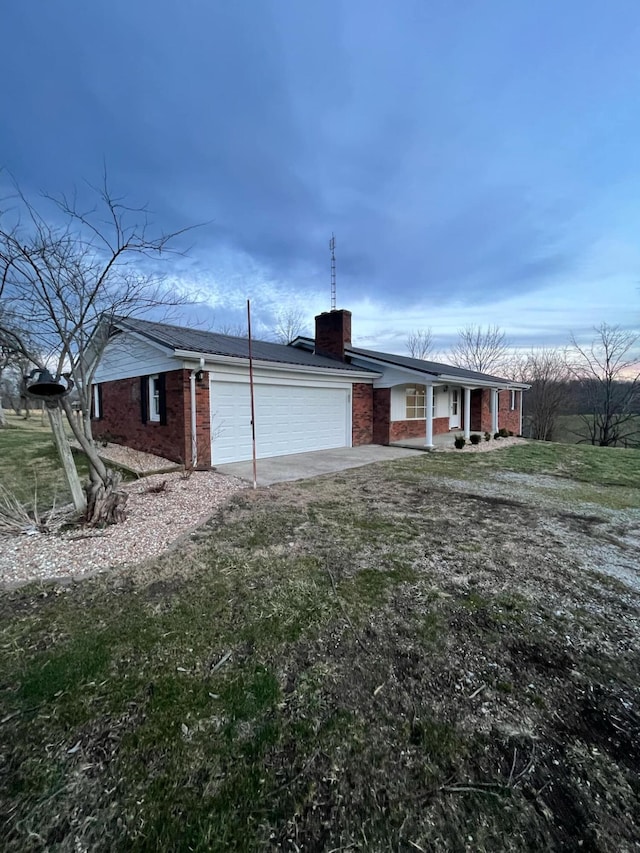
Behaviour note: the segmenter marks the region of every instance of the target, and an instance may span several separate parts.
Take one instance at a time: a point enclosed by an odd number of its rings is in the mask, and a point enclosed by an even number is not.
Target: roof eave
[[[481,387],[505,389],[519,389],[526,390],[531,387],[525,383],[514,382],[496,377],[492,379],[480,379],[476,376],[463,377],[416,367],[408,367],[392,360],[363,354],[348,348],[344,351],[354,358],[390,366],[413,377],[418,376],[428,376],[437,378],[438,382],[458,385],[462,387]]]
[[[276,361],[254,358],[252,363],[256,366],[278,370],[286,370],[304,373],[318,373],[324,375],[363,379],[372,381],[382,374],[367,369],[357,370],[352,369],[348,370],[317,365],[308,365]],[[173,352],[176,357],[191,360],[198,360],[204,357],[206,361],[216,364],[223,364],[248,365],[249,361],[248,357],[223,355],[196,351],[175,349]]]

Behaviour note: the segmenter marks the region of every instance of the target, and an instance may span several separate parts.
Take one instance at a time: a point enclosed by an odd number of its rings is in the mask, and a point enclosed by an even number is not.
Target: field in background
[[[562,415],[557,420],[557,426],[554,436],[554,440],[563,444],[581,444],[588,443],[588,435],[585,429],[584,423],[579,415]],[[632,449],[636,449],[640,444],[640,415],[635,419],[637,426],[635,432],[628,442]],[[632,447],[635,443],[636,447]]]
[[[32,506],[35,499],[40,509],[50,508],[54,498],[58,506],[70,502],[70,495],[53,440],[48,418],[39,412],[32,412],[28,420],[6,412],[9,428],[0,429],[0,483],[17,497],[20,502]],[[81,478],[87,474],[87,467],[82,454],[77,454],[76,462]]]

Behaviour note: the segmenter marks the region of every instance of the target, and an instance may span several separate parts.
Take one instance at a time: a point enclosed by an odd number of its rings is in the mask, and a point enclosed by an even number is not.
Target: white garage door
[[[255,384],[256,431],[256,446],[258,459],[302,452],[348,446],[348,416],[349,392],[345,389],[259,384]],[[248,383],[211,381],[212,438],[212,465],[252,459],[250,391]]]

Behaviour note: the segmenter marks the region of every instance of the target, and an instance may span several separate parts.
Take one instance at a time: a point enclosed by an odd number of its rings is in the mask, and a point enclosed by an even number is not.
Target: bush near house
[[[476,445],[480,443],[482,439],[482,435],[478,434],[475,433],[470,435],[470,441],[472,445]]]
[[[185,543],[158,560],[67,586],[40,584],[0,593],[0,680],[3,708],[0,718],[0,828],[3,850],[184,851],[356,850],[515,851],[634,849],[640,817],[640,721],[637,708],[640,595],[622,579],[633,579],[639,551],[632,529],[638,514],[640,455],[599,448],[530,443],[487,454],[429,454],[239,495]]]

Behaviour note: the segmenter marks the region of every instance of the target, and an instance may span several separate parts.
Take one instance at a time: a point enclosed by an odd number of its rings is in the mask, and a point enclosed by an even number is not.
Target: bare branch
[[[637,425],[640,406],[640,350],[640,335],[604,323],[594,329],[596,334],[589,344],[581,345],[572,334],[568,366],[571,377],[577,382],[586,410],[581,415],[585,438],[589,443],[602,446],[637,445]]]
[[[459,339],[452,349],[449,357],[453,364],[461,368],[497,375],[504,370],[508,357],[509,345],[504,332],[497,326],[489,325],[485,330],[482,326],[471,325],[459,330]]]
[[[558,417],[566,401],[570,376],[564,351],[556,349],[542,348],[527,354],[521,367],[520,380],[531,385],[524,399],[526,408],[525,417],[529,437],[540,440],[553,440]]]
[[[288,344],[307,331],[307,325],[304,312],[296,308],[292,308],[278,312],[276,319],[276,324],[273,330],[273,335],[278,342],[284,344]]]
[[[433,336],[431,328],[426,328],[413,331],[407,336],[406,347],[411,357],[424,360],[433,354],[434,345]]]
[[[92,188],[95,203],[86,210],[81,207],[76,193],[44,197],[56,207],[54,220],[48,221],[16,185],[10,208],[0,214],[0,345],[5,345],[34,364],[48,367],[57,378],[68,371],[76,387],[82,412],[82,428],[77,423],[69,405],[62,405],[71,427],[87,456],[93,485],[108,491],[115,481],[96,454],[91,433],[91,385],[96,365],[113,332],[115,319],[142,315],[153,309],[182,305],[191,301],[167,285],[158,264],[168,254],[183,253],[173,243],[190,228],[170,233],[153,233],[146,207],[132,207],[110,192],[105,169],[102,185]]]

